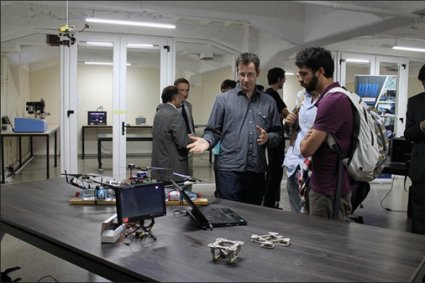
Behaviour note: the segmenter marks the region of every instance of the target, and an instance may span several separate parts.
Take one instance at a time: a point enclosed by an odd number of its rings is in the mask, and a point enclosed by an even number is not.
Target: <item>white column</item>
[[[77,85],[77,46],[75,44],[69,46],[65,45],[61,45],[60,58],[60,65],[61,71],[60,76],[61,84],[61,96],[60,105],[61,109],[60,130],[60,147],[61,173],[66,170],[70,173],[78,173],[78,159],[77,144],[78,140],[77,135],[77,97],[76,93]],[[61,40],[70,40],[66,37],[61,37]]]

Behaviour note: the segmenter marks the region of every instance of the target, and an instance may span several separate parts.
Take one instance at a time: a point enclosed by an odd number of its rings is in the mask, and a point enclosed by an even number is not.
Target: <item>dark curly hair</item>
[[[279,78],[283,79],[284,77],[285,79],[285,70],[282,70],[284,69],[277,67],[275,67],[269,70],[267,76],[269,86],[270,85],[277,83]]]
[[[423,82],[425,82],[425,63],[421,68],[418,74],[418,79]]]
[[[333,77],[334,69],[334,62],[331,55],[330,51],[320,47],[309,47],[303,49],[298,52],[296,56],[295,65],[300,68],[303,67],[309,68],[315,72],[322,66],[325,72],[324,76],[327,78]]]

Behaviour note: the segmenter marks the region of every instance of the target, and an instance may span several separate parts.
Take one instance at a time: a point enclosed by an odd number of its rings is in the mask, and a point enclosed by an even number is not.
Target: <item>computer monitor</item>
[[[376,107],[379,101],[383,91],[383,87],[387,77],[385,76],[358,75],[355,75],[355,91],[363,100],[368,106]]]
[[[165,189],[163,183],[159,182],[155,183],[144,183],[116,189],[116,197],[117,219],[119,224],[130,222],[140,222],[143,224],[144,219],[151,219],[166,215]]]
[[[105,111],[88,111],[88,120],[87,124],[90,125],[106,125],[107,123],[107,112]]]

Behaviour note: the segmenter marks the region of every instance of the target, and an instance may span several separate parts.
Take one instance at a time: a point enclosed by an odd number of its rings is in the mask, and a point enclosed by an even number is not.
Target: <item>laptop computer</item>
[[[184,200],[188,203],[190,207],[186,211],[187,214],[195,224],[199,227],[203,229],[211,229],[214,227],[227,227],[232,226],[247,225],[247,221],[229,208],[224,208],[208,206],[204,206],[198,207],[190,198],[185,191],[178,186],[175,186],[180,193]]]

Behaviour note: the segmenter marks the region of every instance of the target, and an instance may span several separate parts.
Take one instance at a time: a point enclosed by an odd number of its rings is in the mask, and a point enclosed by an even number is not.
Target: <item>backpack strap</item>
[[[330,134],[328,134],[326,141],[331,150],[337,155],[338,163],[338,169],[337,186],[335,194],[334,210],[333,212],[332,219],[337,220],[339,214],[339,210],[341,206],[341,200],[343,180],[343,175],[345,164],[344,166],[343,160],[342,153],[339,146],[336,142],[335,138]],[[344,93],[348,96],[349,92],[341,87],[334,87],[325,94],[326,95],[329,93],[339,92]],[[354,108],[353,111],[357,111]],[[349,101],[351,99],[348,97]],[[351,100],[350,103],[351,105]]]
[[[338,164],[338,169],[337,186],[335,194],[334,209],[332,217],[334,220],[338,219],[339,210],[341,205],[341,201],[342,187],[343,179],[344,165],[340,149],[334,138],[331,134],[328,134],[327,139],[326,138],[327,143],[333,152],[337,154]]]
[[[341,87],[335,87],[333,88],[326,93],[330,93],[337,92],[345,93],[350,101],[350,104],[352,108],[353,114],[353,129],[351,142],[351,146],[348,152],[347,153],[347,159],[345,163],[347,167],[350,164],[353,157],[354,152],[356,149],[359,143],[358,138],[360,131],[360,119],[357,108],[356,107],[350,97],[351,92]],[[358,98],[361,99],[357,102],[359,103],[362,101],[361,97]]]

